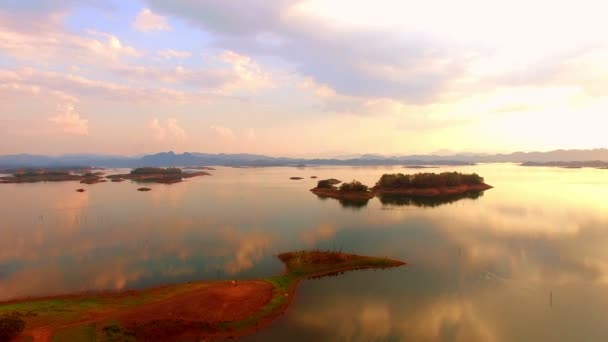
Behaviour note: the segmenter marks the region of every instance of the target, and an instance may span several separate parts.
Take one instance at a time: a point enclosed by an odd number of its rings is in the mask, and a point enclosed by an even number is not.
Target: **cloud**
[[[16,89],[28,89],[32,91],[41,91],[54,92],[69,97],[84,97],[99,100],[138,102],[148,103],[153,102],[183,103],[189,101],[207,101],[210,95],[196,92],[186,92],[163,87],[152,88],[134,85],[128,85],[112,82],[96,80],[76,75],[43,71],[31,68],[20,68],[13,70],[6,70],[0,71],[0,87]]]
[[[218,125],[212,125],[208,128],[216,134],[223,138],[231,139],[235,139],[237,137],[236,136],[233,130],[227,127],[222,126]]]
[[[49,121],[58,125],[62,128],[65,133],[73,134],[78,135],[88,135],[88,120],[81,118],[79,113],[75,109],[73,104],[67,104],[59,107],[61,113],[53,117],[49,118]]]
[[[14,25],[10,25],[0,20],[0,55],[4,55],[38,64],[45,64],[52,61],[62,64],[68,61],[72,65],[76,63],[106,65],[111,62],[115,62],[125,57],[137,57],[143,55],[143,52],[131,46],[125,44],[113,34],[91,30],[86,31],[83,35],[75,34],[65,31],[60,27],[54,25],[35,32],[31,32]]]
[[[230,93],[241,90],[252,91],[254,92],[272,86],[272,80],[270,74],[263,71],[261,67],[248,56],[236,53],[234,51],[226,50],[219,56],[219,60],[220,60],[231,67],[233,77],[233,80],[225,85],[221,91]]]
[[[192,53],[188,51],[182,51],[170,49],[165,49],[167,50],[162,50],[157,52],[157,54],[165,59],[174,59],[172,58],[179,59],[183,59],[188,58],[192,56]]]
[[[184,140],[188,137],[184,129],[178,125],[177,119],[173,118],[168,118],[167,121],[167,130],[170,136],[171,136],[179,140]]]
[[[149,8],[143,8],[137,15],[134,22],[133,21],[133,26],[136,30],[144,32],[155,31],[162,31],[169,30],[170,28],[165,18],[152,12]]]
[[[416,32],[404,33],[400,31],[380,30],[364,30],[348,27],[337,28],[328,21],[298,13],[297,8],[303,1],[288,0],[271,2],[256,0],[243,1],[235,4],[225,2],[180,0],[169,3],[153,0],[148,0],[149,5],[157,11],[180,17],[214,35],[216,46],[247,55],[268,55],[277,56],[296,68],[299,73],[344,95],[376,97],[381,96],[407,101],[428,101],[436,97],[455,80],[464,73],[469,62],[467,55],[440,41]],[[259,36],[274,36],[274,44],[269,44]]]
[[[582,85],[590,94],[605,95],[605,71],[596,76],[593,71],[606,54],[597,54],[592,58],[579,58],[586,54],[606,49],[608,42],[599,32],[608,27],[600,15],[604,8],[601,2],[588,0],[581,5],[540,1],[532,5],[522,0],[507,5],[498,1],[467,0],[464,4],[450,4],[437,0],[422,4],[412,1],[381,0],[373,5],[367,2],[300,0],[265,1],[261,0],[246,0],[235,3],[210,0],[176,0],[171,2],[147,0],[147,4],[157,12],[181,18],[211,35],[215,46],[249,56],[275,56],[309,81],[304,86],[326,97],[333,94],[370,99],[387,98],[407,104],[427,104],[462,99],[474,94],[491,91],[501,86],[519,84],[544,86],[548,83],[558,82],[575,86]],[[574,12],[588,19],[585,26],[565,27],[562,22],[569,22]],[[515,18],[524,23],[516,27],[510,24]],[[537,22],[539,16],[546,19],[540,27]],[[478,14],[472,15],[469,8],[476,8]],[[550,14],[546,12],[547,5],[553,8]]]
[[[163,122],[157,118],[153,118],[149,123],[149,127],[153,136],[157,141],[162,142],[169,140],[178,141],[182,141],[187,140],[188,136],[186,132],[178,123],[177,119],[173,118],[168,118]]]
[[[304,77],[304,79],[299,83],[299,87],[303,89],[311,90],[315,95],[321,98],[325,98],[332,97],[336,95],[336,91],[330,87],[324,84],[320,84],[315,81],[312,77]]]

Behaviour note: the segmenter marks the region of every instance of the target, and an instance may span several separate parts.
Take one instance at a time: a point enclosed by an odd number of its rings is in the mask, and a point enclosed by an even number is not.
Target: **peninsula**
[[[278,256],[285,266],[285,271],[280,275],[263,279],[239,281],[204,281],[158,287],[149,289],[112,293],[90,294],[79,294],[33,299],[16,300],[0,303],[0,326],[7,330],[0,333],[12,334],[8,339],[19,337],[24,340],[43,341],[60,340],[97,341],[138,341],[237,337],[252,333],[266,326],[285,311],[292,301],[297,287],[302,280],[341,273],[347,271],[372,268],[381,269],[402,266],[405,262],[384,258],[363,256],[332,251],[317,251],[284,252]]]

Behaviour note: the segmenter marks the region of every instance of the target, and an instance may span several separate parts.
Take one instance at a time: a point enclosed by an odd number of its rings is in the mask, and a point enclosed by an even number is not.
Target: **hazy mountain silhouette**
[[[31,167],[62,167],[71,166],[116,167],[162,166],[288,166],[301,165],[410,165],[464,165],[483,162],[506,162],[546,164],[553,162],[573,162],[608,161],[608,148],[587,150],[558,150],[547,152],[517,152],[509,154],[500,154],[488,155],[467,153],[447,155],[420,155],[386,156],[378,154],[365,154],[354,158],[344,159],[340,158],[320,159],[273,157],[256,154],[228,154],[192,153],[188,152],[179,154],[172,151],[135,157],[130,157],[110,155],[76,154],[57,156],[52,156],[21,154],[0,156],[0,169]]]

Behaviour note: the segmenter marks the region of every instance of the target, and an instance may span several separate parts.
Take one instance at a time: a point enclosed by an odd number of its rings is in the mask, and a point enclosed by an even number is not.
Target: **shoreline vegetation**
[[[0,326],[7,327],[2,333],[12,334],[8,339],[18,337],[24,340],[47,341],[68,337],[81,341],[95,340],[100,341],[179,340],[196,340],[202,338],[229,338],[251,334],[268,325],[283,313],[291,304],[298,286],[302,280],[337,275],[347,271],[366,269],[382,269],[403,266],[404,262],[385,258],[355,255],[334,251],[323,251],[316,250],[283,253],[277,256],[285,266],[283,274],[263,279],[238,281],[206,281],[164,286],[149,289],[110,293],[65,295],[33,299],[29,298],[0,303]]]
[[[356,180],[349,183],[344,183],[338,188],[332,180],[322,180],[318,182],[317,187],[309,190],[321,198],[332,198],[340,200],[368,200],[374,197],[387,198],[386,202],[394,202],[397,196],[420,198],[421,197],[451,197],[455,198],[461,195],[472,195],[466,197],[477,198],[473,195],[494,188],[484,182],[483,178],[476,174],[467,174],[455,172],[444,172],[439,174],[433,173],[418,173],[411,175],[399,174],[384,174],[372,189]]]

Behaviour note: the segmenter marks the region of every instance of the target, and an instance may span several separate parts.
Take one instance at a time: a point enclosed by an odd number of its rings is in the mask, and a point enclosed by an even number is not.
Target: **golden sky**
[[[0,154],[27,153],[57,154],[76,153],[140,154],[166,150],[229,153],[243,152],[296,156],[327,156],[354,153],[410,154],[440,151],[467,152],[499,152],[606,147],[605,131],[608,109],[608,24],[604,17],[608,7],[603,1],[501,1],[317,0],[262,0],[216,1],[212,0],[62,1],[27,0],[0,4],[0,136]]]

